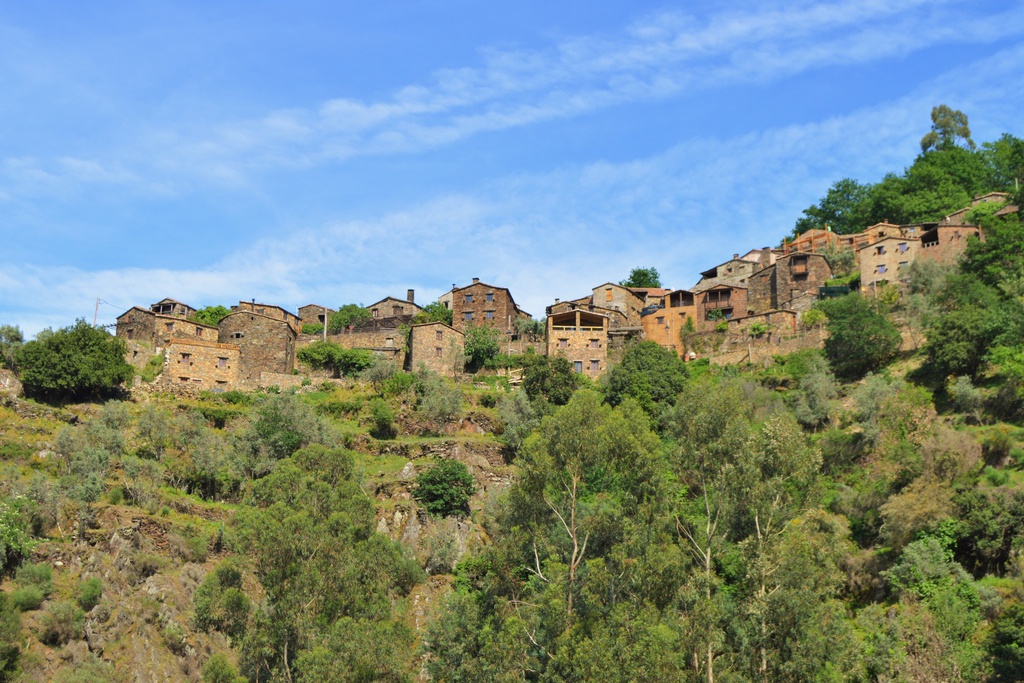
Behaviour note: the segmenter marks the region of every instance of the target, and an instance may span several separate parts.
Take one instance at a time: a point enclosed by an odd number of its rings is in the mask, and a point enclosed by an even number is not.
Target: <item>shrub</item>
[[[205,631],[218,630],[232,637],[244,635],[252,604],[242,590],[242,576],[235,562],[231,559],[222,561],[206,578],[197,590],[194,599],[194,614],[193,621],[197,629]]]
[[[16,357],[20,378],[27,394],[45,401],[64,404],[72,400],[98,399],[112,395],[123,383],[131,379],[135,371],[125,360],[126,345],[124,341],[88,324],[80,319],[76,324],[53,333],[41,341],[28,342],[18,350]]]
[[[72,640],[77,640],[83,638],[84,612],[72,601],[60,601],[48,605],[42,616],[40,640],[47,644],[55,646],[63,645]]]
[[[328,321],[328,330],[332,333],[337,333],[349,327],[357,327],[370,321],[372,317],[371,312],[367,309],[358,305],[349,303],[340,307],[338,311],[332,313]]]
[[[45,599],[45,596],[38,586],[29,585],[15,589],[11,594],[11,600],[16,607],[23,612],[30,611],[38,609]]]
[[[464,346],[467,363],[471,369],[478,369],[482,367],[499,353],[501,346],[502,333],[490,325],[469,325],[465,330]]]
[[[202,324],[217,326],[222,319],[231,313],[230,309],[221,305],[213,305],[197,310],[193,316],[194,320]]]
[[[421,396],[419,410],[430,420],[443,423],[451,421],[460,414],[462,405],[462,394],[460,390],[435,373],[427,371],[419,373],[417,380],[417,394]]]
[[[415,498],[422,503],[431,515],[446,516],[469,512],[469,498],[475,491],[475,483],[467,467],[461,462],[454,460],[442,460],[418,475],[416,489],[414,493]]]
[[[654,342],[647,341],[629,345],[621,362],[613,368],[607,377],[607,400],[612,406],[619,405],[627,396],[634,398],[648,413],[653,414],[660,406],[673,405],[678,394],[682,391],[687,379],[687,370],[685,364],[675,352],[664,348]]]
[[[394,434],[394,414],[387,401],[382,398],[377,397],[370,401],[369,406],[372,423],[372,432],[375,437],[381,439],[391,438]]]
[[[480,394],[479,401],[480,406],[488,408],[493,408],[497,405],[499,398],[498,394],[491,392]]]
[[[235,669],[224,655],[220,653],[217,653],[212,655],[203,667],[202,678],[203,683],[235,683],[239,678]]]
[[[397,372],[383,384],[383,393],[387,396],[397,396],[409,393],[415,386],[415,378],[412,374],[404,372]]]
[[[18,569],[15,576],[15,581],[21,586],[33,586],[37,588],[45,595],[49,595],[52,591],[52,569],[48,563],[43,562],[36,564],[24,563]]]
[[[148,359],[147,363],[140,372],[142,380],[148,383],[152,383],[162,372],[165,364],[165,353],[160,353],[152,356]]]
[[[364,349],[346,349],[333,342],[327,341],[318,341],[299,349],[296,355],[299,361],[306,364],[314,370],[329,370],[339,376],[354,374],[372,367],[376,359],[372,352]]]
[[[530,399],[536,399],[542,397],[552,404],[557,405],[563,405],[568,402],[579,383],[579,376],[574,372],[572,364],[564,356],[536,356],[527,362],[525,369],[522,386]]]
[[[857,380],[871,372],[876,372],[896,358],[902,339],[897,328],[879,309],[877,304],[858,295],[848,295],[819,303],[828,318],[827,328],[829,335],[825,342],[825,354],[836,376],[847,380]]]
[[[0,500],[0,571],[5,571],[30,554],[36,545],[28,532],[28,520],[22,512],[23,500],[17,499],[13,501]]]
[[[521,390],[502,397],[498,405],[499,416],[504,425],[502,439],[513,451],[518,451],[534,428],[539,424],[540,420],[525,391]]]
[[[311,335],[321,335],[324,330],[324,325],[319,323],[308,324],[303,324],[301,328],[302,334]]]
[[[13,675],[17,672],[21,641],[20,632],[21,628],[19,612],[6,593],[0,592],[0,681],[14,680]]]
[[[79,585],[76,591],[76,600],[79,606],[86,612],[91,611],[99,601],[102,595],[103,587],[101,580],[97,577],[91,577],[82,581]]]

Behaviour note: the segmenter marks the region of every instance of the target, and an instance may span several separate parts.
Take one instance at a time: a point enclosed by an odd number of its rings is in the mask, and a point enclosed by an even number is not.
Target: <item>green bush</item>
[[[224,655],[220,653],[217,653],[212,655],[203,667],[202,678],[203,683],[235,683],[239,680],[245,681],[247,679],[239,677],[235,669]]]
[[[244,634],[251,609],[251,603],[242,590],[242,576],[234,560],[229,559],[221,562],[205,579],[195,593],[193,622],[196,628],[203,631],[218,630],[232,637],[238,637]]]
[[[303,324],[301,330],[303,334],[310,335],[322,335],[324,328],[323,324],[319,323],[314,323],[312,324]]]
[[[493,392],[489,392],[479,395],[479,402],[480,406],[488,408],[493,408],[497,406],[499,399],[499,395]]]
[[[45,599],[43,592],[38,586],[29,585],[15,589],[11,594],[11,600],[18,609],[24,612],[38,609]]]
[[[148,359],[147,363],[140,372],[141,379],[148,383],[152,383],[162,372],[164,367],[165,359],[164,353],[160,353],[152,356]]]
[[[420,404],[418,410],[428,419],[436,422],[445,423],[452,421],[461,413],[463,396],[461,391],[436,373],[421,371],[417,377],[417,393],[420,397]]]
[[[99,399],[110,396],[124,383],[132,378],[134,370],[125,360],[126,347],[123,339],[112,336],[100,328],[95,328],[80,319],[72,326],[56,331],[41,341],[28,342],[18,350],[15,358],[26,394],[48,402],[63,404],[73,400]]]
[[[5,500],[0,500],[0,571],[4,571],[15,565],[23,558],[29,555],[36,545],[29,533],[27,515],[22,513],[22,509],[26,504],[26,499],[16,499],[11,501]]]
[[[17,671],[20,654],[21,632],[20,616],[18,610],[9,598],[8,594],[0,591],[0,681],[17,680],[13,677]]]
[[[372,352],[364,349],[346,349],[333,342],[327,341],[318,341],[299,349],[296,355],[299,361],[307,365],[314,370],[329,370],[338,375],[348,375],[357,373],[372,367],[376,359]]]
[[[103,587],[101,580],[97,577],[91,577],[82,581],[79,585],[76,591],[76,601],[81,608],[86,612],[91,611],[99,601],[102,595]]]
[[[387,401],[378,397],[371,400],[369,404],[369,408],[372,422],[372,432],[375,437],[381,439],[391,438],[394,434],[394,414]]]
[[[33,586],[39,588],[45,596],[52,592],[52,569],[49,564],[45,562],[35,564],[24,563],[18,569],[15,576],[15,582],[21,586]]]
[[[383,393],[388,396],[399,396],[409,393],[415,386],[415,378],[412,374],[404,372],[398,372],[389,379],[383,384]]]
[[[429,469],[419,474],[417,478],[417,484],[414,496],[426,509],[432,515],[445,516],[469,513],[469,499],[476,489],[473,478],[465,464],[455,460],[446,460],[438,462]]]
[[[876,372],[896,358],[901,342],[900,332],[875,302],[854,294],[821,302],[819,305],[828,317],[827,328],[829,335],[825,342],[825,354],[836,376],[848,380],[858,380],[870,372]]]
[[[40,640],[48,645],[61,646],[72,640],[77,640],[82,638],[84,634],[84,613],[73,601],[59,601],[48,605],[42,616]]]

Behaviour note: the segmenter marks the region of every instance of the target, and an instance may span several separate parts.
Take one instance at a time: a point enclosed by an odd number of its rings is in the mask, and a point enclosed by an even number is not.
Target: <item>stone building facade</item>
[[[503,287],[496,287],[482,282],[475,277],[471,285],[453,290],[452,294],[453,328],[464,333],[467,327],[475,325],[486,325],[497,329],[509,335],[514,335],[514,321],[520,318],[530,318],[530,315],[518,307],[508,289]]]
[[[326,340],[347,349],[362,349],[372,351],[378,355],[393,360],[401,367],[405,367],[407,350],[407,331],[400,322],[393,319],[382,321],[374,321],[370,324],[353,330],[346,329],[339,333],[327,335]],[[324,336],[302,334],[297,338],[296,350],[313,343],[323,341]]]
[[[452,327],[440,322],[411,325],[409,339],[409,351],[407,365],[409,370],[414,371],[423,366],[443,376],[453,377],[461,373],[465,355],[464,334]]]
[[[218,328],[200,323],[182,316],[156,313],[140,307],[133,307],[117,318],[116,325],[116,335],[128,341],[146,342],[158,346],[165,346],[171,338],[192,338],[201,340],[214,341],[218,340]]]
[[[370,311],[372,319],[377,320],[391,318],[403,318],[408,319],[420,312],[422,308],[414,302],[414,290],[409,289],[405,300],[394,297],[387,297],[366,307]]]
[[[667,293],[662,299],[664,305],[646,309],[642,319],[644,339],[654,342],[681,355],[685,352],[680,335],[687,326],[688,319],[696,331],[696,303],[694,293],[687,290],[676,290]]]
[[[326,326],[329,321],[330,317],[337,310],[316,304],[308,304],[298,309],[300,327],[306,325],[311,325],[320,324]]]
[[[748,289],[746,285],[734,285],[720,284],[695,294],[695,304],[697,313],[696,320],[698,331],[706,331],[713,330],[720,320],[726,320],[736,317],[743,317],[750,314],[747,301],[748,295]]]
[[[225,391],[238,387],[240,382],[241,354],[239,345],[192,339],[171,338],[164,351],[165,355],[164,370],[160,378],[163,384],[192,385],[204,390]]]
[[[186,318],[192,317],[196,314],[196,309],[181,302],[170,298],[166,298],[151,305],[150,310],[155,314],[172,316]]]
[[[574,370],[595,379],[608,369],[610,339],[609,316],[595,311],[577,308],[557,313],[549,314],[547,320],[547,355],[565,357],[572,363]]]
[[[593,306],[617,311],[622,314],[621,318],[614,316],[609,318],[610,327],[617,330],[627,328],[642,329],[642,312],[645,306],[645,294],[639,293],[629,288],[614,283],[608,282],[593,288],[590,302]]]
[[[719,285],[746,285],[749,277],[754,273],[774,263],[776,256],[770,248],[754,250],[742,256],[734,254],[732,259],[724,263],[702,272],[701,278],[691,290],[696,294]]]
[[[874,243],[861,247],[856,254],[860,272],[862,292],[872,292],[878,286],[885,284],[898,284],[906,281],[909,266],[921,252],[921,241],[917,238],[895,237],[886,237]]]
[[[280,320],[288,324],[297,335],[301,329],[300,317],[281,307],[274,305],[256,302],[253,300],[249,302],[240,301],[238,305],[231,307],[232,312],[245,312],[252,313],[274,319]]]
[[[920,240],[920,250],[917,254],[917,258],[945,264],[955,264],[964,255],[970,236],[982,241],[986,238],[980,228],[970,225],[937,225],[922,233]]]
[[[817,299],[818,291],[832,275],[832,269],[823,255],[803,252],[797,252],[779,256],[776,263],[758,271],[748,278],[748,291],[747,308],[755,314],[782,309],[801,311],[808,310]]]
[[[259,313],[257,308],[249,310],[237,306],[235,311],[222,319],[219,325],[219,342],[223,344],[234,344],[240,348],[239,381],[248,384],[258,383],[261,372],[290,373],[295,367],[298,316],[292,316],[293,321],[279,314],[284,310],[273,306],[274,311]]]

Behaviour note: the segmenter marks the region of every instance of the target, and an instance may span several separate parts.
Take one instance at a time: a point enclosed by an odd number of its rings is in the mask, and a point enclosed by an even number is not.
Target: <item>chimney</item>
[[[452,286],[452,291],[454,291],[458,288],[457,287],[456,283],[453,283]]]
[[[761,251],[760,266],[765,267],[771,265],[772,251],[770,247],[764,247]]]
[[[560,302],[560,298],[556,298],[555,300],[555,304],[559,304]]]
[[[481,280],[477,277],[473,277],[472,280],[473,284],[478,284],[480,281]]]
[[[738,253],[734,253],[733,255],[733,259],[738,259],[739,255]]]
[[[408,289],[407,292],[407,301],[410,303],[415,303],[414,298],[414,289]]]

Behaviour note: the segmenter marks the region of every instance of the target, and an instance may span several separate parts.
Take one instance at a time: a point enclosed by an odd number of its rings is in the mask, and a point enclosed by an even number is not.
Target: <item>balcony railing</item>
[[[552,325],[552,331],[584,331],[586,332],[603,331],[603,327],[583,326],[575,327],[577,326],[564,326]]]

